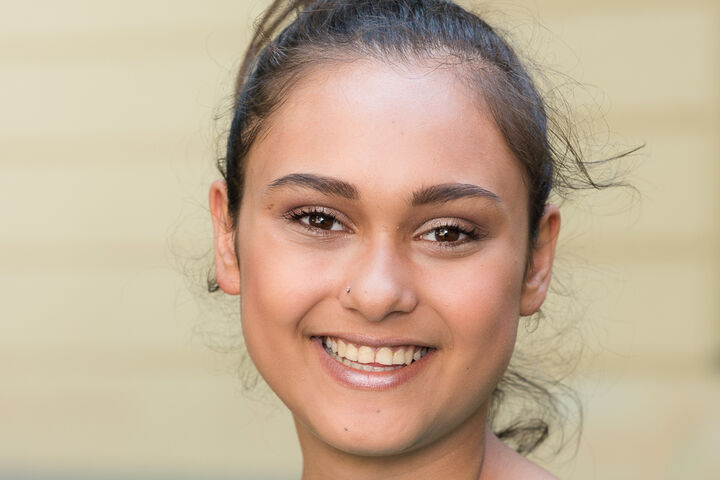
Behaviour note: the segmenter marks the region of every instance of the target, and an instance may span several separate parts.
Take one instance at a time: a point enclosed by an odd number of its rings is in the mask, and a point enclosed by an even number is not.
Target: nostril
[[[342,293],[340,300],[344,307],[358,312],[369,321],[380,321],[393,313],[413,311],[417,303],[414,284],[402,254],[398,251],[396,245],[390,245],[386,242],[378,242],[368,249],[364,249],[346,271],[348,276],[343,284]]]

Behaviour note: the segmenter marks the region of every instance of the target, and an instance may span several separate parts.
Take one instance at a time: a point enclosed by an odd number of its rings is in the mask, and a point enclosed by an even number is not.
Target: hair
[[[349,62],[365,58],[394,64],[429,65],[451,69],[482,100],[523,171],[528,194],[529,246],[534,245],[540,219],[552,190],[561,195],[568,190],[606,187],[613,183],[600,183],[592,178],[584,161],[573,133],[544,99],[523,62],[499,33],[479,17],[449,0],[275,0],[260,19],[237,76],[233,114],[225,157],[218,160],[218,169],[227,183],[228,215],[235,229],[242,202],[248,151],[265,127],[270,116],[286,99],[294,84],[309,72],[323,65]],[[490,421],[495,434],[522,454],[529,454],[548,438],[553,421],[563,422],[565,414],[563,404],[551,390],[562,384],[531,379],[513,368],[512,364],[492,394]],[[530,397],[532,407],[516,406],[514,416],[498,427],[499,409],[510,394]],[[218,291],[217,284],[211,274],[207,285],[210,291]],[[630,154],[633,150],[609,159]]]

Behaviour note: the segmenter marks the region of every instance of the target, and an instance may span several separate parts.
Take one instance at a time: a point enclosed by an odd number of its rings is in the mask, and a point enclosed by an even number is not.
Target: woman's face
[[[519,315],[535,312],[544,298],[559,220],[556,208],[548,208],[541,224],[540,239],[546,246],[532,251],[528,276],[528,224],[527,195],[521,169],[489,116],[451,73],[441,69],[391,67],[377,61],[322,67],[298,81],[249,152],[244,196],[238,221],[236,264],[231,235],[224,233],[226,197],[222,181],[214,184],[210,197],[216,225],[216,271],[219,284],[228,293],[240,293],[243,330],[248,350],[262,376],[293,413],[301,436],[305,434],[347,452],[372,456],[415,450],[468,427],[482,431],[489,397],[505,370],[513,349]]]

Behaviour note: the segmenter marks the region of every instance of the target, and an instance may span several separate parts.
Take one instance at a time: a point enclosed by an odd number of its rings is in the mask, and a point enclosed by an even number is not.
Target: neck
[[[425,478],[441,478],[451,480],[481,480],[481,472],[483,468],[487,439],[491,434],[486,422],[487,416],[487,406],[483,406],[469,419],[454,431],[427,444],[404,452],[385,456],[361,456],[341,451],[327,444],[296,419],[295,422],[304,459],[302,480],[320,480],[341,478],[345,480],[383,480],[390,478],[399,480]]]

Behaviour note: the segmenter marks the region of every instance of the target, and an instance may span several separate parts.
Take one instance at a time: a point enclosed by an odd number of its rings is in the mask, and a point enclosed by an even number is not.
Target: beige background
[[[296,478],[301,462],[288,413],[263,388],[244,395],[235,371],[238,355],[214,353],[206,344],[223,340],[208,331],[234,333],[216,302],[197,302],[185,284],[201,276],[210,234],[204,194],[213,174],[214,145],[224,126],[212,120],[227,102],[233,72],[248,37],[247,29],[267,1],[117,1],[1,1],[0,5],[0,253],[0,479],[16,471],[53,478],[66,474],[102,478],[112,474],[198,478]],[[641,196],[615,191],[566,207],[558,276],[572,279],[574,293],[558,309],[581,313],[586,357],[572,381],[587,406],[584,433],[577,455],[541,460],[553,471],[567,479],[720,479],[720,333],[718,289],[720,282],[720,3],[708,0],[664,1],[591,1],[491,2],[491,18],[500,19],[525,49],[545,63],[588,85],[576,91],[575,103],[591,102],[597,143],[606,149],[648,142],[630,177]]]

